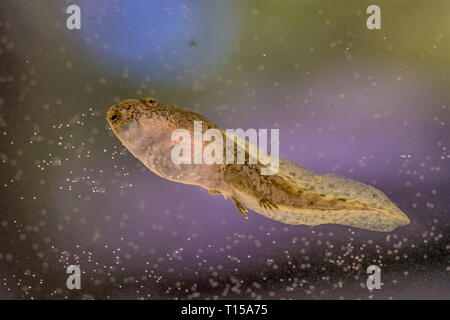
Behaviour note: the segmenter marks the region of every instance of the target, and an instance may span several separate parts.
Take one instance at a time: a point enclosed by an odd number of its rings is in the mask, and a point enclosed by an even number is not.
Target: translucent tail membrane
[[[347,205],[345,209],[323,210],[299,209],[286,206],[282,206],[278,209],[285,212],[277,215],[278,220],[284,223],[314,225],[329,223],[346,225],[369,230],[386,232],[394,230],[396,227],[408,224],[410,221],[406,215],[393,203],[389,199],[383,192],[373,187],[351,179],[346,178],[333,174],[328,174],[321,176],[316,175],[306,169],[301,167],[295,163],[285,159],[280,159],[280,166],[279,175],[293,184],[300,188],[314,191],[314,192],[345,201]]]

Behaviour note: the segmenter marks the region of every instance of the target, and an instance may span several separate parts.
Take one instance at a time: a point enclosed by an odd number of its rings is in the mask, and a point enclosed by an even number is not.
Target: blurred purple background
[[[383,30],[369,31],[365,26],[367,4],[356,1],[333,5],[326,1],[273,4],[230,2],[226,4],[175,1],[135,2],[80,1],[83,20],[82,30],[68,31],[65,25],[67,3],[17,1],[0,5],[0,85],[0,110],[2,185],[0,224],[0,299],[174,299],[258,299],[449,298],[449,224],[450,184],[448,60],[450,49],[446,11],[411,2],[393,3],[382,0]],[[280,128],[280,155],[320,174],[333,172],[378,187],[411,218],[411,224],[386,234],[333,225],[313,227],[284,225],[251,212],[246,222],[230,202],[199,188],[166,181],[149,171],[122,146],[106,124],[105,114],[109,106],[122,99],[149,97],[201,113],[222,128]],[[67,265],[79,264],[83,272],[82,291],[70,291],[65,287]],[[382,268],[383,289],[371,293],[366,287],[366,268],[373,263]]]

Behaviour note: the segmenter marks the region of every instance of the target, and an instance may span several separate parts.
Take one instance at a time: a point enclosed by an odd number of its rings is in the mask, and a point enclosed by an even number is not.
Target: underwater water
[[[1,1],[0,7],[0,299],[385,299],[450,298],[450,64],[449,1],[435,1],[435,5],[414,1],[376,1],[381,9],[381,30],[371,30],[366,27],[368,1],[297,1],[267,2],[255,1],[31,1]],[[369,184],[383,191],[410,219],[411,223],[387,233],[329,224],[312,227],[281,224],[250,211],[245,221],[230,201],[210,194],[202,188],[168,181],[151,172],[123,146],[106,123],[106,110],[121,99],[155,97],[159,101],[202,114],[222,128],[279,128],[281,156],[319,174],[334,173]],[[82,290],[69,290],[66,286],[68,265],[79,265],[82,272]],[[366,269],[373,264],[381,268],[382,289],[368,290]],[[67,28],[67,7],[72,4],[80,6],[81,29]]]

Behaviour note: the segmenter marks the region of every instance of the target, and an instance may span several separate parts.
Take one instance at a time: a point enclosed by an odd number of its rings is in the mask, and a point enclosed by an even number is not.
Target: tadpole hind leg
[[[248,216],[245,214],[249,211],[245,208],[244,208],[240,202],[234,198],[231,198],[234,204],[240,213],[241,213],[242,217],[248,220]]]

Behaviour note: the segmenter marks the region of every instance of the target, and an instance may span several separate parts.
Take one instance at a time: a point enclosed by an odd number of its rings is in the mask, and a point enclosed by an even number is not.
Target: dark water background
[[[366,24],[368,1],[226,1],[1,1],[0,7],[0,299],[15,299],[144,298],[257,299],[353,299],[449,298],[450,116],[449,64],[450,48],[450,1],[377,1],[382,13],[382,30],[367,30]],[[108,127],[105,118],[106,109],[120,99],[153,96],[160,101],[202,113],[222,128],[280,128],[280,154],[319,174],[334,172],[375,186],[387,194],[411,219],[411,224],[386,234],[333,225],[313,227],[284,225],[251,212],[245,222],[230,202],[199,188],[166,181],[152,173],[126,151]],[[77,263],[82,269],[82,291],[66,289],[66,266]],[[383,289],[370,292],[366,287],[366,268],[373,264],[381,266]],[[66,7],[73,3],[81,6],[82,30],[66,29]]]

